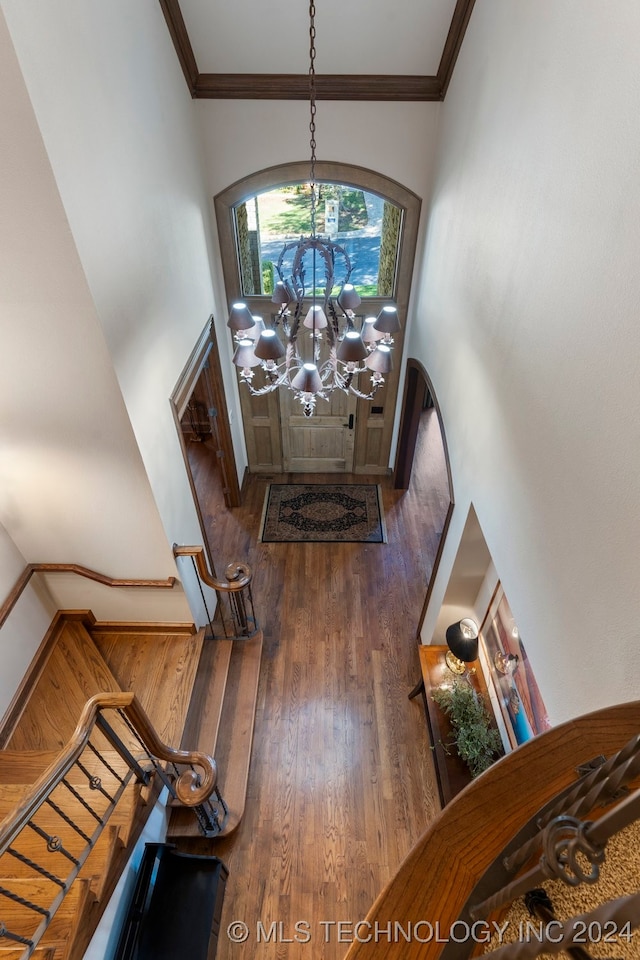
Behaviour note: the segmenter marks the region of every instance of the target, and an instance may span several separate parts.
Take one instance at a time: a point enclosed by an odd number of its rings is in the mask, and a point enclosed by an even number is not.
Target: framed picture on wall
[[[481,626],[479,636],[489,668],[489,676],[504,722],[512,749],[550,727],[545,707],[516,624],[500,581],[498,582]]]

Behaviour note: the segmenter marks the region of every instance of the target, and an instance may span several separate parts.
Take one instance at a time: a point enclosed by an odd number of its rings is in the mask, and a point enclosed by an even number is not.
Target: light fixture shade
[[[478,630],[477,625],[471,618],[465,618],[460,621],[450,625],[446,631],[446,640],[450,651],[457,659],[465,663],[470,663],[477,659],[478,655]]]
[[[254,320],[246,303],[242,302],[235,302],[232,306],[228,320],[226,325],[232,330],[237,331],[249,329],[254,326]]]
[[[323,389],[322,381],[316,366],[314,363],[304,363],[302,367],[295,376],[291,382],[291,387],[304,393],[314,394]]]
[[[284,281],[280,280],[276,282],[271,300],[272,302],[281,306],[284,306],[293,301],[294,297],[291,292],[287,284]]]
[[[253,341],[257,341],[262,332],[265,330],[265,325],[262,317],[253,315],[254,325],[252,328],[246,330],[244,337]]]
[[[357,363],[368,356],[368,352],[360,334],[354,330],[348,330],[339,344],[336,353],[338,360],[346,363],[350,362]]]
[[[375,326],[376,321],[376,317],[371,316],[365,318],[363,325],[361,336],[363,341],[366,343],[373,343],[384,338],[384,332],[378,331]]]
[[[326,328],[329,322],[323,309],[320,305],[313,305],[309,310],[303,322],[303,324],[306,328],[320,330]]]
[[[254,349],[254,341],[250,339],[243,339],[238,344],[233,356],[233,364],[244,369],[253,367],[258,365],[261,361],[255,356]]]
[[[337,299],[338,303],[343,310],[355,310],[361,303],[361,299],[352,283],[345,283]]]
[[[377,331],[381,331],[385,334],[391,334],[400,330],[400,325],[396,306],[388,305],[382,308],[376,319],[374,326]]]
[[[385,374],[390,372],[392,368],[391,348],[381,343],[375,350],[370,353],[365,361],[365,366],[380,374]]]
[[[254,347],[254,354],[260,360],[272,360],[276,361],[285,355],[285,349],[275,330],[271,329],[264,329]]]

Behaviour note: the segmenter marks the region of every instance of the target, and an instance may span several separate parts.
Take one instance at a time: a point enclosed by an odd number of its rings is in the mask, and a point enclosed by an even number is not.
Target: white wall
[[[456,507],[433,598],[433,609],[440,606],[470,502],[474,505],[554,724],[592,708],[640,696],[635,660],[640,632],[640,510],[640,419],[637,414],[640,280],[640,125],[640,78],[637,67],[640,8],[635,0],[606,4],[599,0],[481,0],[476,4],[443,110],[426,257],[410,349],[428,368],[441,406],[452,463]]]
[[[47,595],[32,581],[24,591],[3,627],[0,642],[0,654],[2,665],[0,672],[0,719],[5,714],[28,666],[36,652],[56,611]],[[0,600],[6,598],[26,567],[26,561],[0,523]]]
[[[163,577],[176,573],[172,555],[166,540],[56,185],[5,22],[0,14],[0,96],[5,135],[0,140],[0,318],[3,348],[0,354],[2,433],[0,440],[0,519],[23,561],[77,562],[117,577]],[[19,572],[4,554],[0,561],[3,598]],[[180,588],[173,593],[173,613],[176,619],[188,619],[188,609]],[[2,659],[13,644],[8,626],[1,638]],[[36,646],[43,637],[43,629],[33,640]]]
[[[210,199],[204,188],[199,144],[193,121],[193,107],[158,1],[93,0],[1,0],[69,224],[164,529],[164,543],[202,543],[202,539],[168,401],[180,373],[211,312],[216,310],[210,271]],[[143,516],[136,532],[141,543],[151,518]],[[109,478],[115,498],[121,499],[116,470]],[[111,418],[112,401],[103,405]],[[195,590],[191,605],[199,607]]]
[[[429,190],[440,103],[380,102],[347,102],[322,100],[317,103],[316,130],[318,159],[359,165],[393,178],[425,199]],[[309,106],[305,101],[202,100],[196,105],[205,151],[207,184],[213,196],[247,175],[278,164],[310,159]]]

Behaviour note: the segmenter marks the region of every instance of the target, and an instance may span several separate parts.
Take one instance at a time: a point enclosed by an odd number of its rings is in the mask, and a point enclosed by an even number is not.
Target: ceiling
[[[316,62],[316,99],[363,100],[443,100],[475,0],[318,0],[315,15],[317,57]],[[233,0],[159,0],[193,98],[309,99],[309,7],[303,0]]]

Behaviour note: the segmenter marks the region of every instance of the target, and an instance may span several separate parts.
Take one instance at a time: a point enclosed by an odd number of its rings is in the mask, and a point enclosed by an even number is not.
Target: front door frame
[[[370,169],[350,164],[330,161],[317,161],[315,169],[317,182],[335,182],[372,192],[402,209],[403,218],[396,272],[394,297],[402,323],[406,324],[422,202],[420,197],[398,182]],[[226,293],[230,303],[238,299],[246,299],[252,312],[259,314],[264,311],[265,298],[253,297],[243,298],[238,260],[234,208],[252,196],[267,190],[308,180],[308,163],[299,161],[266,168],[237,181],[216,195],[214,199]],[[374,402],[358,400],[355,428],[355,473],[387,474],[397,399],[399,376],[394,370]],[[271,394],[263,398],[265,408],[260,411],[261,451],[268,449],[274,454],[270,463],[264,455],[258,467],[250,467],[255,472],[275,472],[281,469],[282,458],[279,432],[277,399]],[[248,398],[240,387],[240,394],[247,449],[250,454],[258,446],[249,434],[253,430]],[[404,329],[397,334],[395,352],[398,365],[403,352]],[[375,314],[388,298],[371,298],[367,305],[368,311]],[[271,423],[273,430],[269,443],[265,441],[267,421]]]

